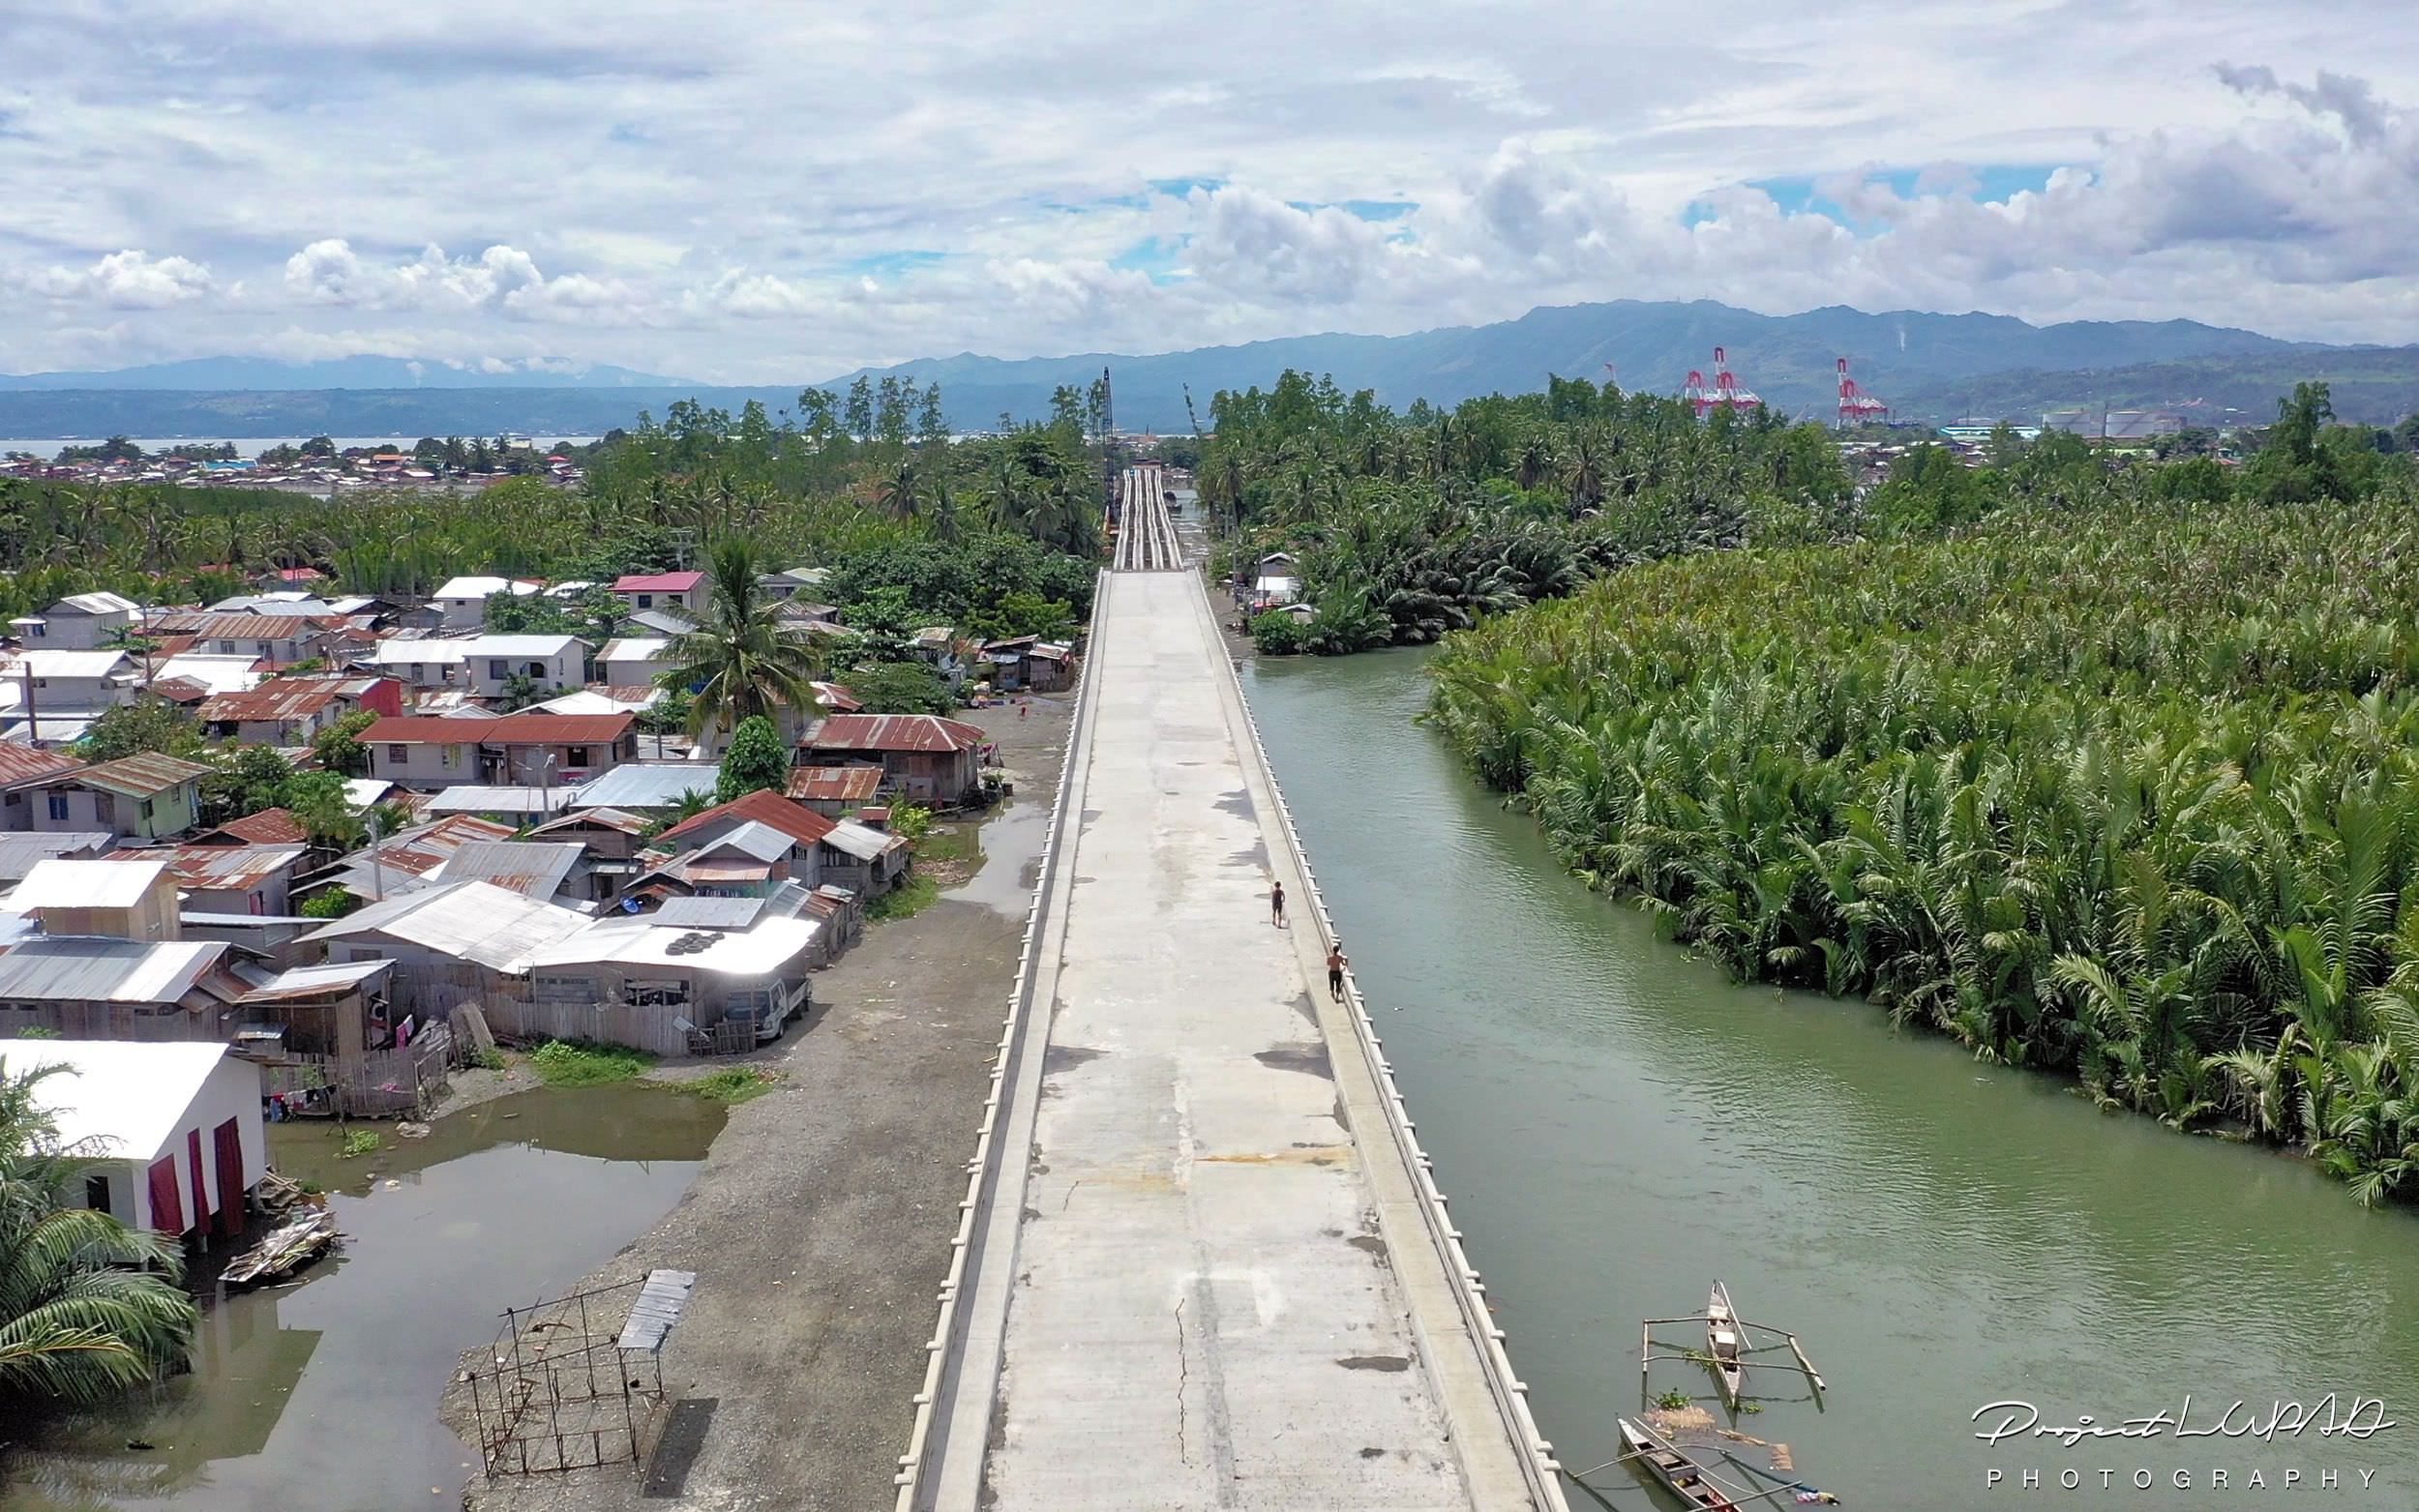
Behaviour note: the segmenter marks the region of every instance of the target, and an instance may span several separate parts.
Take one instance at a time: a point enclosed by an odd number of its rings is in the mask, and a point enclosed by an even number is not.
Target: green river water
[[[1413,723],[1426,700],[1419,652],[1247,665],[1244,685],[1328,902],[1544,1431],[1574,1469],[1619,1454],[1613,1418],[1640,1406],[1639,1319],[1700,1311],[1711,1278],[1727,1282],[1742,1316],[1797,1331],[1831,1386],[1823,1402],[1774,1401],[1739,1428],[1793,1446],[1801,1475],[1858,1508],[2419,1506],[2419,1217],[2359,1209],[2340,1186],[2281,1156],[2100,1112],[2062,1081],[1979,1064],[1945,1040],[1893,1030],[1870,1005],[1741,986],[1659,937],[1642,914],[1583,888],[1555,863],[1532,823],[1470,779],[1437,736]],[[1990,1403],[2030,1402],[2044,1427],[2183,1413],[2188,1437],[1984,1443],[1975,1414]],[[2357,1396],[2383,1400],[2383,1432],[2323,1436],[2324,1408],[2299,1433],[2202,1435],[2239,1399],[2231,1427],[2335,1392],[2342,1420]],[[1573,1507],[1664,1505],[1619,1467],[1572,1494]],[[1711,1377],[1687,1364],[1657,1366],[1654,1385],[1710,1397]],[[1805,1399],[1802,1381],[1776,1372],[1749,1389]],[[1702,1346],[1702,1328],[1657,1335]]]

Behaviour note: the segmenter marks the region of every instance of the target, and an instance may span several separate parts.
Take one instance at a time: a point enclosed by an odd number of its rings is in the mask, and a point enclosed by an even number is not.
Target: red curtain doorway
[[[244,1172],[238,1121],[231,1116],[214,1130],[214,1149],[218,1194],[217,1228],[222,1235],[230,1235],[240,1230],[243,1221]]]

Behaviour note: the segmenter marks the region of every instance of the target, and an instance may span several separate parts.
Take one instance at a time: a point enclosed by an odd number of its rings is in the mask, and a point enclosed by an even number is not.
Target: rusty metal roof
[[[847,766],[821,766],[793,768],[789,774],[786,790],[791,799],[801,802],[871,802],[876,796],[884,773],[879,766],[867,764]]]
[[[0,786],[58,777],[82,767],[86,764],[79,759],[57,753],[0,742]]]
[[[150,797],[209,775],[211,767],[155,753],[145,753],[92,766],[73,775],[72,780],[80,784],[137,798]]]
[[[474,841],[459,846],[451,857],[429,876],[435,881],[479,880],[532,898],[551,900],[584,854],[584,846],[571,842],[503,841]]]
[[[627,713],[609,715],[575,715],[514,713],[490,720],[470,721],[422,716],[387,716],[373,724],[359,737],[367,744],[613,744],[629,731],[636,716]]]
[[[202,703],[197,716],[205,722],[261,722],[310,718],[345,696],[359,697],[383,679],[373,677],[340,675],[273,678],[247,691],[219,693]]]
[[[228,822],[212,833],[232,837],[252,845],[276,845],[307,843],[307,834],[288,810],[282,808],[271,808]]]
[[[300,862],[308,848],[301,845],[253,845],[235,846],[188,845],[174,846],[120,850],[104,859],[114,861],[164,861],[180,887],[195,891],[245,891],[268,881]]]
[[[988,738],[983,730],[970,724],[932,715],[888,715],[836,714],[819,723],[804,743],[814,750],[874,751],[887,753],[940,753],[974,750]]]
[[[836,821],[806,809],[780,794],[760,789],[735,800],[710,808],[664,831],[659,840],[669,842],[734,821],[762,823],[801,845],[812,845],[829,834]]]

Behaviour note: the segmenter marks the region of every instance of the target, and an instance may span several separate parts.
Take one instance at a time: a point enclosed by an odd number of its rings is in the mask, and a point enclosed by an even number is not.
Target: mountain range
[[[1286,367],[1331,375],[1347,391],[1368,388],[1392,406],[1538,389],[1550,373],[1674,394],[1692,369],[1712,379],[1714,346],[1723,345],[1738,382],[1789,416],[1829,419],[1835,406],[1837,358],[1849,357],[1856,379],[1904,419],[1942,421],[1970,414],[2023,418],[2061,405],[2186,405],[2214,424],[2271,416],[2277,397],[2302,378],[2329,380],[2343,416],[2384,424],[2419,407],[2419,349],[2305,343],[2187,320],[2032,324],[2011,316],[1823,309],[1773,317],[1711,302],[1620,302],[1537,309],[1514,320],[1391,337],[1324,334],[1153,355],[1090,354],[1007,360],[968,353],[841,374],[820,386],[892,375],[941,384],[949,422],[964,430],[1046,416],[1053,388],[1085,385],[1111,369],[1119,422],[1127,430],[1186,429],[1188,389],[1205,426],[1214,392],[1269,384]],[[495,371],[375,357],[309,364],[218,357],[106,372],[0,376],[0,435],[252,436],[291,434],[597,433],[685,397],[734,411],[752,398],[777,410],[793,405],[799,385],[714,387],[616,368],[537,364]]]

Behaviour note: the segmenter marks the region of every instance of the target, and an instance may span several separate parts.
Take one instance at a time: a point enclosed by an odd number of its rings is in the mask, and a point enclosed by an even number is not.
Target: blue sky
[[[1158,350],[1329,329],[1389,333],[1511,317],[1546,302],[1711,297],[1772,312],[1830,304],[2006,311],[2037,320],[2189,316],[2314,339],[2419,341],[2419,49],[2377,44],[2406,28],[2407,0],[2007,0],[1983,40],[1971,5],[1928,0],[1685,8],[1333,4],[1255,11],[1068,0],[1046,13],[919,0],[650,4],[149,0],[136,26],[100,0],[0,0],[0,40],[42,66],[0,73],[0,371],[105,367],[227,352],[303,359],[366,352],[452,363],[603,362],[717,381],[791,381],[929,353]]]

